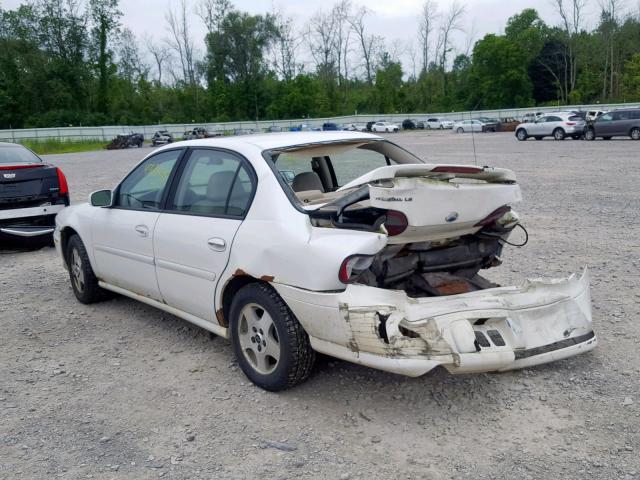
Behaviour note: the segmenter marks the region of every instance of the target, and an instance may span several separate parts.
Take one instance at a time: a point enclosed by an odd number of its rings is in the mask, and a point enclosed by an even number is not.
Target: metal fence
[[[14,129],[0,130],[0,141],[19,142],[23,140],[45,140],[49,139],[66,140],[91,140],[108,141],[120,134],[127,134],[132,132],[141,133],[148,139],[158,130],[166,130],[172,133],[177,138],[181,138],[183,133],[196,127],[203,127],[213,131],[224,131],[231,134],[237,129],[255,129],[263,131],[274,125],[285,129],[305,124],[313,128],[321,127],[323,123],[331,122],[340,124],[363,123],[371,121],[380,121],[401,122],[405,119],[423,120],[434,117],[458,120],[482,117],[501,119],[513,118],[520,119],[527,113],[550,112],[566,110],[600,110],[605,111],[618,108],[639,107],[640,103],[625,103],[623,104],[605,104],[544,107],[456,112],[424,113],[404,113],[371,115],[371,114],[321,118],[306,118],[285,120],[253,121],[218,123],[168,124],[137,126],[71,127],[24,129]]]

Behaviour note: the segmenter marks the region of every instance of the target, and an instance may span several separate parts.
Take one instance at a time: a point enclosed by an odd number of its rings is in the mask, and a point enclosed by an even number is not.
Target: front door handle
[[[144,225],[137,225],[136,227],[135,225],[135,230],[139,236],[144,237],[148,237],[149,231],[148,227]]]
[[[216,237],[212,238],[210,238],[207,242],[211,249],[217,251],[224,251],[226,248],[226,243],[224,239]]]

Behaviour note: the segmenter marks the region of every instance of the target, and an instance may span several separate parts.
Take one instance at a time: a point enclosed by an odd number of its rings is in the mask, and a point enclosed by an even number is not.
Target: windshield
[[[0,145],[0,164],[36,163],[40,163],[41,159],[28,149],[20,145]]]

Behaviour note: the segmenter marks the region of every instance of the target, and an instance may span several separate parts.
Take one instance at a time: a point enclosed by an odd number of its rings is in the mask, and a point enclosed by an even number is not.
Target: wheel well
[[[67,252],[67,248],[69,240],[73,235],[77,235],[77,232],[73,228],[69,227],[65,227],[61,232],[61,249],[62,255],[66,265],[68,265]]]
[[[231,304],[236,293],[243,287],[252,283],[260,282],[261,280],[246,274],[234,276],[225,286],[222,295],[222,307],[216,311],[216,317],[221,326],[228,327],[229,323],[228,315],[229,315]]]

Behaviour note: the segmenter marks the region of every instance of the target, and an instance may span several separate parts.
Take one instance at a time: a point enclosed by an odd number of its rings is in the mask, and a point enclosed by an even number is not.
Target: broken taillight
[[[495,210],[486,217],[474,225],[474,227],[490,225],[496,221],[506,213],[511,211],[511,207],[506,205]]]
[[[386,220],[384,224],[385,227],[389,236],[394,236],[399,235],[407,229],[408,225],[408,220],[405,214],[399,211],[389,210],[386,214]]]
[[[58,192],[60,196],[65,196],[69,194],[68,185],[66,178],[61,169],[56,167],[56,171],[58,179],[59,187],[59,192]]]
[[[373,255],[368,255],[357,254],[346,257],[340,266],[338,278],[343,283],[349,283],[356,277],[368,269],[372,264],[374,257]]]

